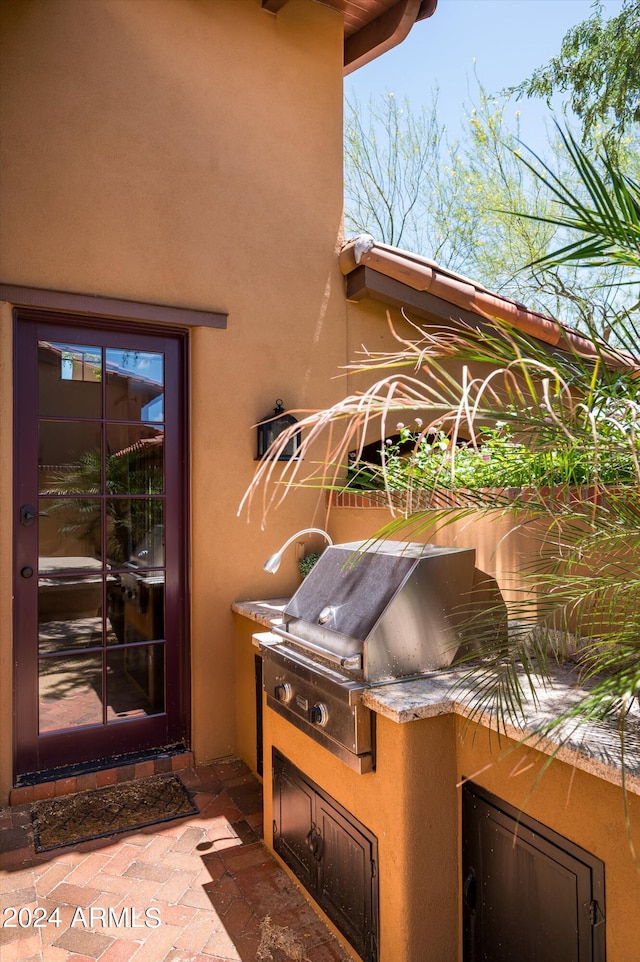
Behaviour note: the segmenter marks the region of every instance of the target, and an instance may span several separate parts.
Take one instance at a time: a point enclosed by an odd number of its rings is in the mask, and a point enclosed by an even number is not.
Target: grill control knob
[[[291,699],[293,695],[293,691],[292,686],[286,682],[281,684],[276,685],[274,692],[276,700],[283,703],[288,703]]]
[[[326,705],[322,703],[317,703],[311,707],[309,715],[311,723],[323,727],[327,724],[329,714]]]

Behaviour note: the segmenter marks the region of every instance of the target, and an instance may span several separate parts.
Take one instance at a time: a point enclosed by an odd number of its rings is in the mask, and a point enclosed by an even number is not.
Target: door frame
[[[25,503],[20,484],[19,418],[37,416],[34,390],[30,402],[33,409],[25,414],[21,389],[28,360],[18,354],[19,333],[24,323],[42,323],[75,330],[89,336],[92,328],[109,335],[139,337],[148,336],[170,340],[176,345],[179,382],[177,390],[178,411],[174,412],[175,426],[180,443],[180,463],[171,467],[183,494],[177,518],[173,517],[177,541],[177,577],[172,589],[176,598],[176,627],[180,640],[176,657],[178,676],[173,690],[174,720],[170,725],[167,744],[150,746],[133,753],[136,758],[156,754],[158,750],[189,748],[191,729],[190,587],[189,580],[190,535],[189,434],[188,414],[189,404],[189,328],[160,322],[152,323],[84,310],[78,314],[61,311],[15,306],[13,312],[14,364],[13,442],[14,448],[12,528],[16,527],[21,504]],[[37,680],[37,654],[34,650],[18,659],[17,651],[21,613],[14,599],[13,614],[13,786],[49,779],[58,766],[49,768],[38,760],[37,751],[26,743],[24,734],[34,722],[24,717],[27,707],[18,698],[18,673],[28,669]],[[117,735],[108,754],[90,761],[82,760],[59,766],[67,775],[110,766],[127,756],[126,745],[119,752]],[[13,537],[13,570],[14,586],[19,577],[18,538]],[[84,734],[73,733],[81,744],[90,744],[93,730],[87,729]],[[152,715],[149,730],[154,728]]]

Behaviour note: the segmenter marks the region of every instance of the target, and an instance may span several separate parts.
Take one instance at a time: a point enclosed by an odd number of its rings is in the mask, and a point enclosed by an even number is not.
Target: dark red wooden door
[[[185,741],[188,702],[185,639],[185,507],[184,338],[117,327],[82,326],[79,321],[26,314],[18,318],[16,331],[15,644],[15,753],[17,777],[176,745]]]

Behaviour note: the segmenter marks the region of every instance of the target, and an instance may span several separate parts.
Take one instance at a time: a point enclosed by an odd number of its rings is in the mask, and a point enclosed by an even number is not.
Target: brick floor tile
[[[2,962],[96,962],[230,962],[254,962],[259,942],[260,922],[267,913],[299,934],[310,962],[343,962],[347,955],[305,900],[302,894],[262,843],[253,840],[253,831],[262,827],[262,811],[253,811],[261,789],[241,761],[228,759],[199,768],[181,770],[183,781],[198,794],[203,810],[197,815],[46,853],[33,853],[29,803],[11,809],[10,818],[0,811],[0,829],[3,844],[8,832],[21,828],[23,836],[13,843],[19,847],[8,853],[10,871],[0,878],[6,895],[26,906],[38,904],[50,912],[59,907],[60,928],[51,925],[36,932],[25,930],[0,930]],[[161,924],[156,928],[144,928],[144,911],[150,907],[158,909]],[[105,773],[111,779],[130,777],[131,772],[124,768]],[[86,927],[77,920],[77,912],[85,912]],[[91,919],[89,908],[106,913]],[[125,928],[115,923],[127,912]]]
[[[204,889],[200,888],[195,889],[191,888],[184,893],[179,900],[179,904],[189,906],[200,909],[211,909],[212,904]]]
[[[201,784],[201,777],[202,769],[186,769],[180,772],[180,778],[187,787],[190,788],[197,786]]]
[[[149,843],[149,837],[141,832],[137,830],[136,831],[123,834],[119,836],[120,840],[129,844],[134,845],[139,849],[146,847]]]
[[[140,851],[139,846],[126,842],[118,847],[105,864],[102,870],[102,874],[114,875],[119,876],[128,868],[131,863],[140,857]]]
[[[77,784],[77,780],[75,776],[61,779],[55,781],[55,796],[58,797],[65,796],[74,793],[76,790]]]
[[[134,962],[161,962],[169,951],[175,946],[176,939],[182,934],[182,928],[168,925],[164,925],[157,928],[150,930],[144,941],[133,957]]]
[[[138,951],[140,945],[133,941],[115,940],[100,958],[100,962],[129,962],[134,953]]]
[[[33,807],[29,804],[23,804],[25,805],[12,806],[11,809],[12,827],[16,828],[27,824],[31,824],[32,820],[31,812]]]
[[[62,863],[52,862],[45,873],[36,879],[36,888],[38,895],[42,897],[47,895],[70,874],[73,869],[72,866]]]
[[[15,889],[0,896],[0,910],[5,910],[5,908],[12,907],[18,909],[22,906],[25,906],[36,900],[37,896],[35,883],[25,888]],[[6,919],[6,914],[2,917]]]
[[[348,951],[339,943],[337,939],[332,937],[329,941],[311,947],[306,950],[309,962],[351,962],[352,957]]]
[[[319,915],[318,915],[306,901],[302,906],[278,912],[269,913],[273,924],[289,929],[302,939],[304,937],[310,947],[326,942],[331,937],[331,933]]]
[[[24,825],[19,827],[9,828],[3,831],[2,836],[2,844],[3,852],[6,853],[26,848],[31,845],[32,834],[30,826]]]
[[[235,758],[230,758],[212,762],[212,767],[222,782],[235,779],[240,775],[244,775],[250,773],[250,769],[242,760]]]
[[[172,771],[180,771],[194,767],[193,766],[193,753],[190,752],[186,752],[182,754],[172,756]]]
[[[169,880],[162,885],[156,892],[155,897],[160,901],[166,902],[169,904],[176,904],[184,893],[192,884],[196,876],[196,873],[187,873],[178,871],[173,874]]]
[[[212,879],[217,879],[226,873],[226,867],[220,854],[214,851],[209,852],[206,852],[201,855],[201,862],[204,868],[208,870]]]
[[[202,857],[197,853],[192,854],[178,853],[171,851],[162,857],[162,864],[167,870],[167,878],[171,871],[179,871],[188,873],[196,876],[202,868]]]
[[[191,826],[187,826],[172,847],[171,851],[175,853],[190,853],[195,851],[197,845],[206,840],[206,835],[203,829]]]
[[[116,781],[119,783],[131,781],[135,780],[135,764],[120,766],[116,771]]]
[[[235,948],[237,953],[237,958],[239,958],[244,962],[255,962],[259,945],[259,938],[254,938],[242,936],[234,939]],[[276,959],[278,956],[274,956]]]
[[[116,834],[105,837],[100,837],[76,843],[75,848],[78,853],[89,854],[96,851],[103,851],[113,845],[113,840],[118,837]]]
[[[34,786],[24,786],[18,788],[12,789],[10,793],[10,802],[12,807],[30,802],[32,802],[34,798]]]
[[[154,836],[142,852],[139,852],[137,857],[140,862],[158,862],[163,861],[163,857],[168,851],[172,849],[175,843],[175,839],[171,837],[156,835],[154,830]],[[157,831],[157,825],[153,828]]]
[[[203,952],[217,958],[233,960],[236,962],[246,962],[242,959],[237,950],[234,941],[225,930],[215,931],[203,947]]]
[[[138,779],[146,778],[155,774],[155,765],[153,760],[140,762],[135,764],[135,778]]]
[[[77,791],[95,790],[98,786],[97,773],[86,773],[77,777]]]
[[[61,934],[69,928],[76,912],[76,907],[68,905],[57,905],[49,900],[44,900],[39,903],[47,909],[49,919],[54,911],[57,911],[53,921],[48,923],[46,927],[42,928],[40,931],[43,946],[47,947],[53,944]]]
[[[153,898],[150,904],[150,907],[159,909],[162,923],[177,926],[187,926],[199,911],[195,907],[180,904],[170,905]]]
[[[112,856],[94,852],[82,863],[73,869],[67,877],[67,881],[72,884],[82,885],[91,880],[99,871],[104,870],[105,866],[111,861]]]
[[[167,880],[172,871],[162,864],[148,863],[137,860],[130,864],[123,874],[128,877],[131,877],[143,880],[149,880],[163,882]]]
[[[208,896],[212,905],[221,916],[226,912],[234,900],[241,896],[241,892],[234,878],[230,876],[226,876],[216,881],[204,884],[204,889]]]
[[[115,892],[102,892],[98,899],[92,904],[94,908],[103,908],[107,909],[116,907],[122,903],[123,899],[122,894]]]
[[[16,926],[16,928],[0,928],[0,959],[2,956],[3,946],[8,945],[8,944],[19,940],[25,938],[25,932]]]
[[[101,894],[99,889],[83,886],[73,885],[63,882],[58,885],[48,894],[52,900],[81,907],[89,906]]]
[[[197,915],[182,932],[175,942],[175,947],[190,950],[196,952],[202,951],[203,947],[211,938],[214,932],[223,931],[223,926],[215,913],[211,912],[200,911]]]
[[[25,960],[33,956],[37,956],[41,948],[41,943],[39,933],[33,933],[24,938],[2,946],[2,952],[1,954],[2,962],[16,962],[16,960]]]
[[[19,849],[14,851],[4,852],[0,852],[0,870],[7,871],[12,871],[28,867],[32,864],[33,860],[31,854],[32,850],[29,848],[27,849]]]
[[[241,898],[236,898],[231,903],[222,916],[223,925],[228,932],[232,937],[243,935],[254,915],[252,907],[248,902]]]
[[[265,846],[261,843],[255,843],[247,846],[235,847],[226,849],[221,852],[221,856],[224,863],[228,870],[234,872],[241,871],[246,868],[259,866],[271,862],[272,858]]]
[[[92,883],[93,887],[97,888],[102,892],[117,893],[121,899],[134,889],[136,885],[136,879],[123,876],[109,875],[104,872],[100,872],[93,878]]]
[[[228,822],[232,823],[242,819],[243,815],[235,803],[224,792],[217,796],[212,796],[205,793],[200,793],[196,794],[194,801],[199,810],[202,820],[218,816],[226,818]]]
[[[48,945],[42,949],[41,953],[36,956],[34,962],[68,962],[70,957],[69,953],[66,949],[62,949],[49,945]],[[73,957],[77,959],[77,955]]]
[[[11,893],[21,889],[29,889],[35,885],[36,877],[35,873],[31,867],[16,872],[0,875],[0,895],[7,893]]]
[[[116,783],[118,779],[118,774],[116,769],[112,769],[96,772],[96,782],[98,788],[108,786]]]
[[[84,928],[70,928],[65,932],[53,943],[55,947],[62,948],[96,959],[110,946],[113,940],[109,937],[98,932],[94,932]]]
[[[207,954],[207,955],[201,953],[183,949],[172,949],[165,957],[163,962],[216,962],[215,957]]]
[[[129,893],[121,900],[120,905],[129,907],[138,911],[138,913],[143,912],[149,907],[153,899],[156,899],[157,893],[162,884],[155,881],[139,881]]]
[[[55,790],[56,792],[55,782],[44,782],[38,785],[34,786],[34,801],[38,801],[48,799],[55,797]]]

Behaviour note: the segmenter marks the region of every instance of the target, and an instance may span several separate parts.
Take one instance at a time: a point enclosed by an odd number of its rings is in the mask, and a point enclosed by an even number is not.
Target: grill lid
[[[360,666],[363,678],[369,682],[382,681],[444,667],[451,663],[461,643],[460,631],[468,617],[480,579],[484,592],[490,579],[475,570],[475,550],[404,542],[385,541],[381,542],[354,542],[328,547],[284,610],[284,632],[293,640],[331,658],[347,659]],[[488,594],[492,603],[502,603],[497,588]]]

